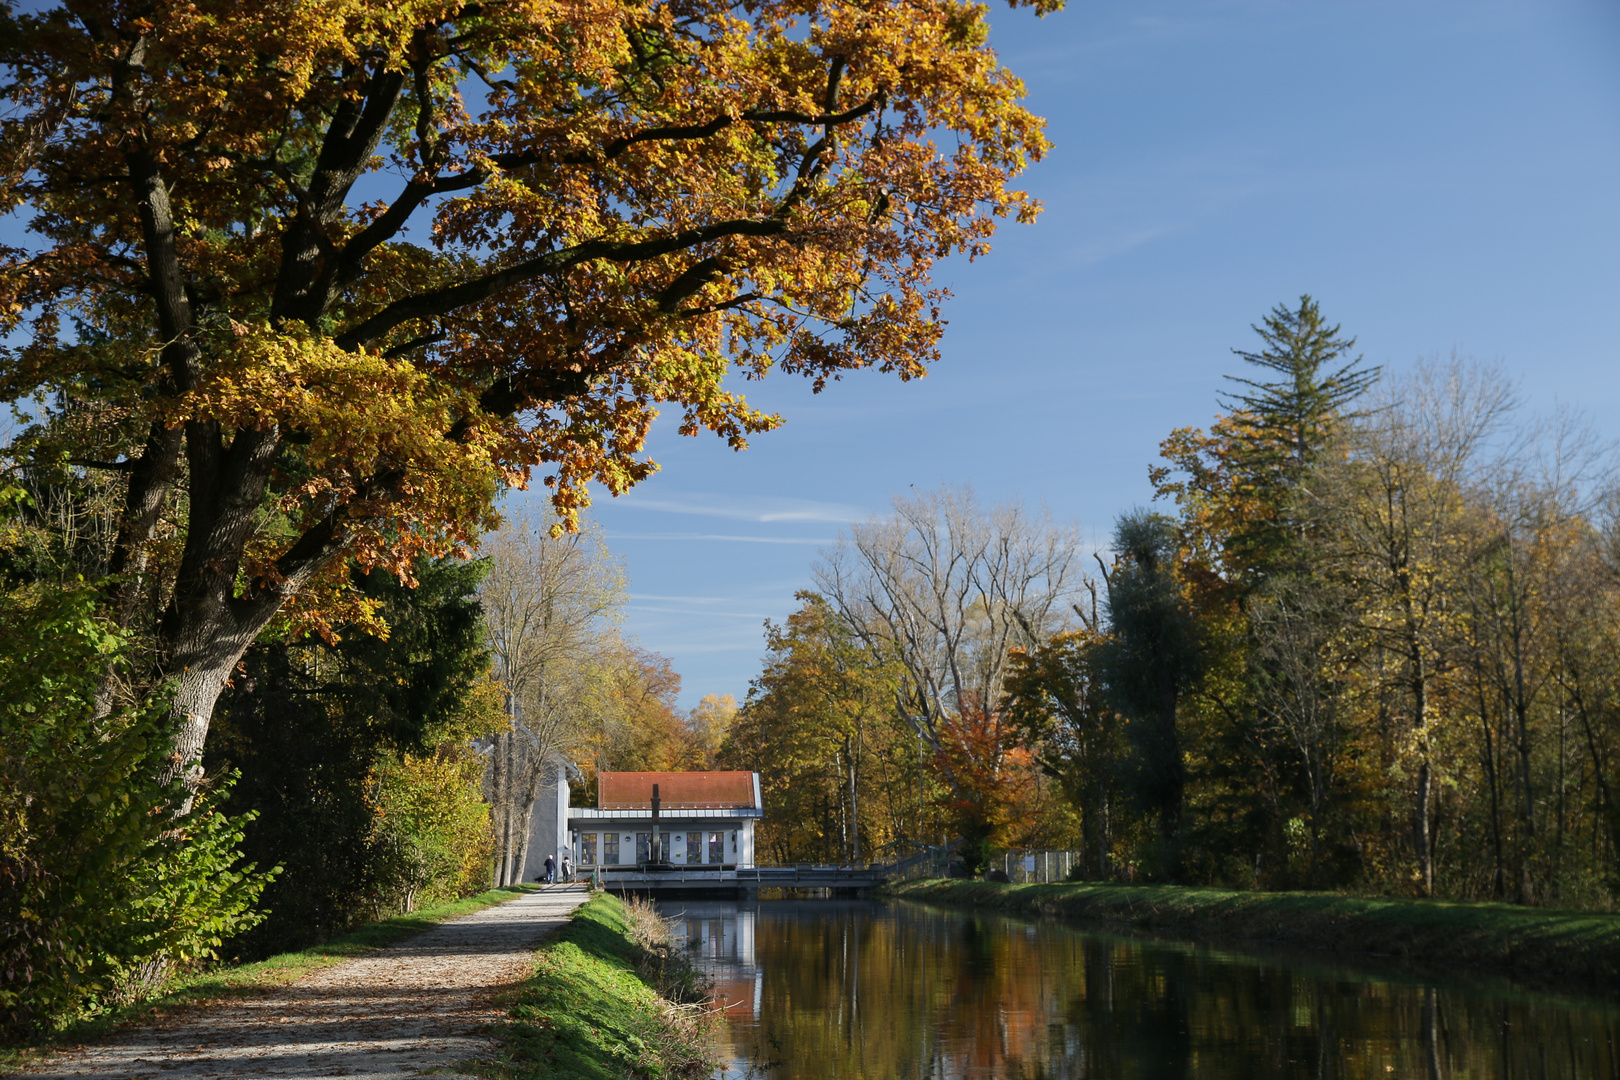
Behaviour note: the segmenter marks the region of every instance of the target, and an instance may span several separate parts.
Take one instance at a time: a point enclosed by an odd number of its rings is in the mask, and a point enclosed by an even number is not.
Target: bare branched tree
[[[494,816],[498,884],[516,884],[526,866],[534,803],[569,754],[586,738],[602,680],[597,669],[610,643],[616,640],[616,625],[624,600],[624,574],[609,554],[599,529],[588,524],[577,533],[552,536],[546,525],[518,514],[481,546],[491,568],[480,590],[498,679],[505,686],[511,728],[493,738],[486,785]]]
[[[999,702],[1012,649],[1042,643],[1064,623],[1085,583],[1080,567],[1081,547],[1076,528],[1054,524],[1048,512],[1032,515],[1014,501],[985,512],[970,488],[946,488],[894,498],[892,514],[856,525],[822,559],[814,573],[819,587],[866,645],[901,663],[909,678],[901,709],[921,737],[937,752],[941,747],[940,723],[966,706],[991,709]]]
[[[1250,610],[1260,702],[1268,719],[1275,725],[1297,757],[1306,781],[1310,811],[1308,821],[1310,863],[1305,875],[1306,884],[1316,887],[1322,839],[1347,739],[1345,708],[1336,659],[1341,651],[1348,616],[1343,595],[1329,583],[1308,575],[1292,575],[1273,583],[1253,599]]]

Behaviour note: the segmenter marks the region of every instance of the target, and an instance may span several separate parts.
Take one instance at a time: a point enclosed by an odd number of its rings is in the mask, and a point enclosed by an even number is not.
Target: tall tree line
[[[1075,766],[1119,785],[1159,827],[1150,848],[1120,840],[1117,864],[1168,877],[1276,887],[1355,885],[1391,891],[1537,902],[1610,903],[1616,880],[1613,753],[1617,724],[1615,529],[1610,458],[1575,417],[1528,418],[1501,372],[1454,358],[1390,378],[1352,356],[1354,344],[1307,298],[1275,309],[1257,329],[1262,348],[1236,354],[1250,365],[1209,430],[1180,429],[1167,440],[1152,480],[1168,512],[1127,514],[1117,529],[1101,634],[1087,646],[1088,675],[1100,683],[1095,710],[1117,712],[1124,735],[1119,759]],[[1026,681],[1012,707],[1039,712],[1065,673]]]
[[[1620,511],[1610,453],[1574,413],[1531,417],[1501,371],[1453,357],[1393,376],[1366,362],[1309,295],[1267,313],[1252,349],[1241,349],[1213,424],[1171,432],[1151,473],[1156,505],[1122,514],[1092,576],[1083,574],[1076,534],[1015,508],[982,509],[965,489],[907,496],[828,552],[797,613],[767,633],[768,658],[722,756],[766,772],[768,796],[790,821],[764,833],[791,857],[848,858],[881,845],[959,837],[971,866],[974,845],[1081,847],[1081,875],[1279,888],[1347,887],[1392,893],[1609,906],[1620,883],[1616,756],[1620,751]]]

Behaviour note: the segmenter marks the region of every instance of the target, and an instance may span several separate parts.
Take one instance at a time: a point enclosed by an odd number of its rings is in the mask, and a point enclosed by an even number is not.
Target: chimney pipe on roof
[[[650,851],[651,861],[656,864],[664,861],[659,825],[661,801],[660,796],[660,787],[658,783],[653,784],[651,805],[652,831]]]

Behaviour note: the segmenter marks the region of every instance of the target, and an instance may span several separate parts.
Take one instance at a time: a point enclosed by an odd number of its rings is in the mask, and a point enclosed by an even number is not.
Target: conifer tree
[[[1252,326],[1264,345],[1259,351],[1232,350],[1235,355],[1277,378],[1225,376],[1242,389],[1222,394],[1222,405],[1232,410],[1236,423],[1232,464],[1262,512],[1234,534],[1230,545],[1261,575],[1284,568],[1299,560],[1290,549],[1303,531],[1299,502],[1310,473],[1331,442],[1335,425],[1355,415],[1345,410],[1379,378],[1380,368],[1364,366],[1362,357],[1350,355],[1357,341],[1342,336],[1340,325],[1327,325],[1314,298],[1302,294],[1297,310],[1278,304],[1260,325]]]
[[[1277,373],[1281,378],[1266,381],[1229,375],[1225,378],[1246,389],[1222,394],[1224,406],[1249,413],[1254,419],[1253,445],[1262,455],[1255,462],[1265,461],[1286,478],[1297,483],[1326,446],[1334,421],[1345,418],[1344,408],[1365,393],[1379,377],[1381,368],[1364,366],[1362,356],[1349,356],[1357,339],[1342,337],[1340,325],[1327,325],[1314,298],[1302,294],[1297,311],[1277,304],[1261,325],[1252,326],[1265,345],[1258,353],[1234,348],[1233,354],[1257,367]]]
[[[1114,546],[1118,562],[1108,581],[1106,609],[1110,638],[1097,648],[1097,661],[1110,705],[1126,718],[1125,731],[1133,755],[1126,780],[1140,806],[1158,817],[1164,845],[1161,872],[1173,877],[1177,869],[1186,776],[1177,717],[1180,700],[1202,673],[1203,661],[1196,621],[1174,572],[1178,546],[1174,523],[1167,517],[1138,510],[1122,516],[1116,524]]]

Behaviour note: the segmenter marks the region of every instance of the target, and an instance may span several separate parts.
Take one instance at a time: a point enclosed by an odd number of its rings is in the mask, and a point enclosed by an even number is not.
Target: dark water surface
[[[944,911],[901,902],[770,901],[757,903],[666,902],[728,1005],[726,1080],[977,1080],[1023,1078],[1116,1078],[1122,1080],[1289,1078],[1526,1078],[1620,1078],[1620,1005],[1522,993],[1505,986],[1431,985],[1333,969],[1331,961],[1295,963],[1213,949],[1114,937],[1061,925]]]

